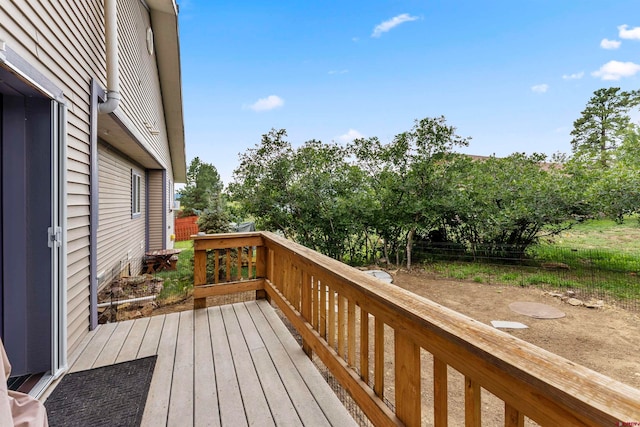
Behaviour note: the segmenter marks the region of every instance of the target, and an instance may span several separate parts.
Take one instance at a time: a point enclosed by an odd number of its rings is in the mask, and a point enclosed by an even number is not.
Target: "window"
[[[132,218],[139,217],[141,214],[141,188],[142,190],[141,183],[141,175],[132,170],[132,205],[131,203],[132,209]]]

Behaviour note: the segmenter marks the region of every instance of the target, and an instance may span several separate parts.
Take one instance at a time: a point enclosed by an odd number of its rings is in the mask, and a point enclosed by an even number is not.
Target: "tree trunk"
[[[407,270],[411,271],[412,250],[413,243],[413,239],[415,234],[415,228],[412,228],[409,232],[407,236],[406,250],[407,264]]]

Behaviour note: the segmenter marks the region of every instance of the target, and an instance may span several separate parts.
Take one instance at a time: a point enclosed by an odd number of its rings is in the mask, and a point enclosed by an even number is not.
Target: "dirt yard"
[[[581,306],[572,306],[538,288],[527,288],[461,281],[442,280],[421,271],[414,271],[410,273],[400,271],[395,275],[394,284],[489,325],[492,320],[504,320],[521,322],[528,326],[528,329],[506,331],[515,336],[636,388],[640,388],[640,315],[606,305],[602,308],[592,309]],[[542,320],[518,314],[510,310],[509,304],[518,301],[540,302],[555,307],[567,314],[565,318]]]

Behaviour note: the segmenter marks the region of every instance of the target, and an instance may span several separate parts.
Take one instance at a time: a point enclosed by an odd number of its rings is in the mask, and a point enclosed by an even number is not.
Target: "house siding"
[[[67,105],[67,155],[68,159],[67,206],[67,353],[72,354],[89,329],[90,299],[90,190],[90,174],[91,80],[96,79],[102,87],[106,87],[104,24],[104,1],[59,0],[54,2],[38,0],[0,1],[0,37],[10,49],[41,73],[62,91]],[[141,144],[167,171],[167,176],[173,177],[155,54],[147,53],[146,36],[150,20],[149,12],[141,0],[118,0],[119,61],[121,70],[121,105],[115,113],[137,138],[131,144]],[[137,222],[130,219],[130,169],[135,166],[122,157],[100,150],[99,168],[100,182],[100,228],[98,232],[98,272],[108,269],[124,258],[142,257],[144,250],[144,213]],[[119,228],[114,223],[125,220],[125,225]],[[138,168],[144,180],[146,170]],[[111,172],[115,173],[114,178],[106,175]]]
[[[164,249],[163,240],[163,191],[163,171],[151,170],[149,173],[149,207],[149,250]]]
[[[107,146],[100,144],[98,148],[99,214],[99,223],[97,235],[98,249],[98,268],[99,286],[107,284],[121,273],[138,274],[141,269],[141,263],[145,250],[145,219],[147,206],[145,206],[146,192],[145,186],[141,185],[141,211],[139,215],[132,216],[132,173],[140,175],[144,184],[145,179],[145,170],[130,161],[122,155],[111,150]]]

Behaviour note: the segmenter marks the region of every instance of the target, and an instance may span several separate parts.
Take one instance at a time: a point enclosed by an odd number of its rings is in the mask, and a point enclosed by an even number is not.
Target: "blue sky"
[[[273,128],[287,128],[289,142],[297,146],[311,139],[342,143],[355,136],[376,136],[386,143],[397,134],[411,128],[415,119],[444,115],[461,136],[473,138],[465,153],[504,156],[514,152],[570,152],[571,127],[595,89],[614,86],[627,90],[640,89],[640,5],[637,0],[467,1],[368,0],[240,1],[178,0],[187,158],[197,157],[216,166],[224,182],[229,183],[240,153],[260,142],[261,135]]]

